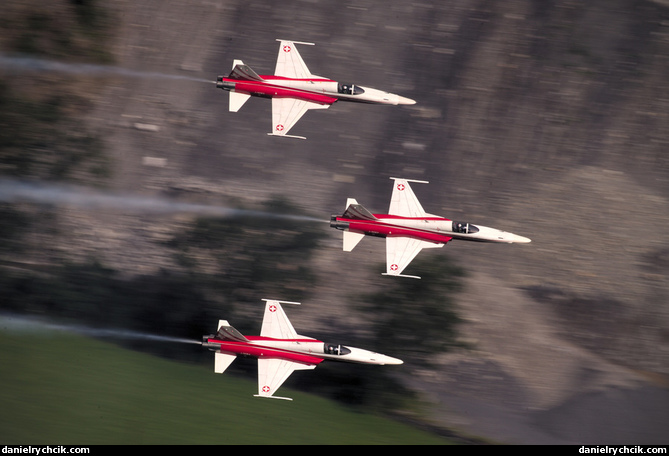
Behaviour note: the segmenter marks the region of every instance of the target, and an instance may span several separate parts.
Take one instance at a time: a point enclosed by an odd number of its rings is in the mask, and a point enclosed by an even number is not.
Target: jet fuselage
[[[341,230],[346,230],[372,236],[385,237],[392,236],[413,238],[435,243],[445,243],[455,239],[483,242],[512,243],[526,243],[531,241],[527,238],[493,228],[456,221],[440,217],[424,217],[418,218],[379,214],[373,214],[376,219],[370,220],[348,219],[334,214],[331,219],[331,227]]]
[[[324,342],[312,338],[294,339],[277,339],[258,336],[245,336],[249,342],[222,340],[217,339],[213,336],[203,336],[203,346],[213,351],[236,355],[252,356],[258,358],[277,358],[305,364],[320,364],[324,359],[357,363],[381,365],[390,364],[402,364],[401,360],[395,358],[359,348]]]
[[[227,91],[242,93],[257,97],[270,98],[280,97],[287,98],[294,98],[330,106],[338,100],[365,103],[396,105],[408,105],[415,104],[414,100],[394,94],[375,89],[349,84],[343,84],[336,81],[323,78],[309,79],[296,79],[267,75],[260,75],[261,81],[245,80],[219,76],[217,82],[217,87]]]

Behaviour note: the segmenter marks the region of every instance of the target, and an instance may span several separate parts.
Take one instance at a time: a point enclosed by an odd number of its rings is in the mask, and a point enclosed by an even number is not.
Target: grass
[[[38,328],[30,333],[0,331],[1,370],[0,375],[0,443],[21,445],[68,444],[72,445],[123,444],[448,444],[444,438],[377,416],[351,411],[335,403],[283,387],[282,394],[294,398],[292,402],[254,398],[257,388],[255,381],[217,374],[203,366],[183,364],[128,350],[101,341],[63,333],[45,333]]]

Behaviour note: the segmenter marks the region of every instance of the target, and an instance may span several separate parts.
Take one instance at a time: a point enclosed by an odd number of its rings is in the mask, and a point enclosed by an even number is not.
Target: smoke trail
[[[68,74],[73,74],[91,76],[106,76],[113,75],[138,78],[150,78],[195,81],[193,82],[215,83],[215,81],[183,75],[177,75],[154,72],[146,72],[111,66],[88,64],[82,64],[68,63],[30,57],[24,56],[8,56],[0,54],[0,67],[22,71],[43,72],[54,72]]]
[[[301,221],[306,222],[324,222],[325,220],[307,216],[274,213],[254,210],[236,209],[212,205],[190,203],[174,201],[165,198],[103,193],[86,187],[48,184],[7,179],[0,179],[0,202],[12,203],[27,202],[46,204],[71,206],[81,209],[97,211],[116,210],[146,214],[166,214],[189,213],[205,216],[228,218],[247,216],[254,217]]]
[[[201,345],[202,342],[198,340],[176,337],[152,334],[121,329],[105,329],[95,328],[78,325],[70,325],[48,322],[41,319],[22,316],[4,314],[0,316],[0,330],[10,331],[29,332],[33,333],[40,332],[47,330],[74,333],[93,337],[132,340],[143,340],[163,342],[184,343]]]

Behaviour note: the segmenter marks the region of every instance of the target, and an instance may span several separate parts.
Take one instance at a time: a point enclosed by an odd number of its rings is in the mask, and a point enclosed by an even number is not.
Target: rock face
[[[666,150],[669,143],[669,7],[658,1],[452,1],[432,4],[394,1],[341,6],[340,2],[192,2],[132,1],[110,5],[120,22],[113,49],[118,65],[140,72],[185,75],[193,79],[116,78],[99,92],[89,124],[102,132],[114,164],[112,188],[141,194],[176,194],[191,201],[260,200],[279,194],[325,220],[352,196],[371,209],[385,211],[390,195],[390,175],[430,181],[414,189],[428,212],[504,229],[533,239],[529,246],[452,243],[430,255],[448,255],[470,273],[459,299],[463,336],[474,349],[443,355],[432,372],[412,372],[406,380],[434,404],[434,416],[444,424],[501,441],[516,443],[666,443],[669,361],[669,259],[669,168]],[[267,137],[272,112],[268,100],[252,99],[237,113],[228,112],[227,94],[197,80],[228,72],[235,57],[261,73],[273,73],[278,38],[314,42],[300,51],[315,74],[379,88],[418,100],[412,108],[339,104],[306,114],[293,131],[309,138],[300,142]],[[179,267],[158,242],[180,227],[181,219],[92,214],[73,208],[61,215],[63,254],[75,259],[95,253],[114,267],[129,273]],[[333,231],[311,265],[321,277],[312,305],[304,308],[317,329],[323,304],[334,314],[341,283],[374,284],[389,278],[369,272],[384,256],[381,240],[366,240],[352,253],[341,252],[341,233]],[[349,268],[332,270],[343,261]]]

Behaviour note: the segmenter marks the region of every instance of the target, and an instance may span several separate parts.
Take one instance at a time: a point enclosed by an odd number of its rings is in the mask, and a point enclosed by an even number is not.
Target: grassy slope
[[[329,401],[285,389],[284,394],[293,397],[294,401],[264,400],[251,396],[257,391],[255,382],[217,374],[200,366],[185,365],[122,349],[110,344],[73,335],[55,334],[38,335],[0,332],[0,352],[2,356],[0,375],[0,443],[7,444],[445,444],[446,440],[382,418],[353,412]]]

